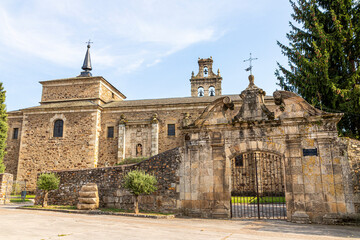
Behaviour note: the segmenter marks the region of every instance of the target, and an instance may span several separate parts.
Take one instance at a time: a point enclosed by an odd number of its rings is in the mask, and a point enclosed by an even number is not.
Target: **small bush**
[[[146,194],[150,194],[157,190],[156,183],[157,185],[157,181],[155,177],[156,176],[154,176],[147,174],[143,171],[138,170],[134,170],[129,172],[128,173],[125,177],[123,187],[128,190],[135,196],[134,207],[135,212],[137,215],[139,211],[138,206],[138,196],[141,195]]]
[[[60,178],[56,175],[53,173],[44,173],[39,176],[37,183],[38,190],[39,189],[44,191],[43,199],[43,203],[42,206],[45,207],[47,206],[48,194],[49,191],[58,189],[60,181]]]

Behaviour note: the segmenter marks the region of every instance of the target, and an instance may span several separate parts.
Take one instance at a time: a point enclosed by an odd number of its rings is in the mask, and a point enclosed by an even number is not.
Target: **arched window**
[[[209,96],[215,96],[215,89],[212,85],[209,89]]]
[[[59,119],[55,121],[54,124],[53,137],[63,137],[63,120]]]
[[[204,95],[204,88],[203,87],[199,87],[198,90],[198,97],[203,97]]]
[[[204,73],[203,71],[204,74],[204,77],[208,77],[208,69],[205,65],[204,69]]]

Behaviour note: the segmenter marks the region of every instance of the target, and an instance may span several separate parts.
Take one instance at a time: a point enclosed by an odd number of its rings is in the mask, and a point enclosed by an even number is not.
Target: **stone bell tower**
[[[198,62],[199,68],[199,73],[195,76],[193,71],[190,81],[191,83],[191,96],[193,97],[214,96],[218,96],[222,94],[221,83],[223,78],[220,76],[220,72],[219,68],[216,75],[213,72],[213,61],[211,56],[210,58],[202,59],[199,58]]]

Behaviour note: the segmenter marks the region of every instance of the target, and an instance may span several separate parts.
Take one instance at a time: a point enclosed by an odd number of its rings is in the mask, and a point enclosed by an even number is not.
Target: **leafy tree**
[[[291,31],[287,35],[289,46],[278,42],[283,54],[288,57],[289,70],[278,63],[278,68],[275,73],[279,81],[279,85],[285,90],[296,92],[313,105],[325,111],[332,112],[343,112],[344,116],[338,125],[340,135],[342,135],[360,139],[360,3],[356,0],[290,0],[294,13],[291,15],[295,23],[290,22]]]
[[[37,183],[38,190],[39,189],[44,191],[43,198],[42,208],[47,206],[48,197],[48,193],[50,190],[54,190],[58,189],[60,181],[60,178],[56,175],[53,173],[44,173],[39,176]]]
[[[5,153],[6,155],[5,149],[6,145],[7,133],[8,128],[7,121],[7,117],[5,101],[5,96],[6,90],[5,92],[1,82],[0,83],[0,173],[4,173],[5,169],[5,165],[3,164],[3,160]]]
[[[129,172],[128,173],[125,177],[123,187],[131,192],[135,197],[134,206],[134,210],[137,215],[139,212],[138,201],[138,197],[141,195],[146,194],[150,194],[157,190],[156,183],[157,185],[157,181],[155,177],[156,176],[154,176],[147,174],[143,171],[138,170],[134,170]]]

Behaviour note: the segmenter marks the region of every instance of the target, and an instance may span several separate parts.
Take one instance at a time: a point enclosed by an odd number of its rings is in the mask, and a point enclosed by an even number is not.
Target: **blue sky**
[[[205,58],[212,56],[214,61],[214,70],[220,69],[223,80],[222,86],[223,94],[239,94],[248,84],[248,73],[244,70],[249,65],[242,60],[249,58],[249,52],[259,59],[254,64],[255,84],[264,89],[269,96],[278,88],[274,74],[277,61],[286,65],[287,59],[281,53],[276,41],[287,42],[285,35],[290,29],[288,24],[292,10],[288,0],[191,0],[133,0],[129,1],[57,0],[1,0],[0,5],[0,64],[1,80],[7,93],[6,105],[8,110],[15,110],[38,105],[41,98],[41,86],[39,81],[73,77],[79,75],[86,50],[86,42],[89,38],[93,43],[91,47],[92,72],[94,76],[102,76],[111,83],[130,99],[140,99],[190,96],[190,84],[189,79],[193,70],[196,75],[198,68],[197,61],[198,57]]]

